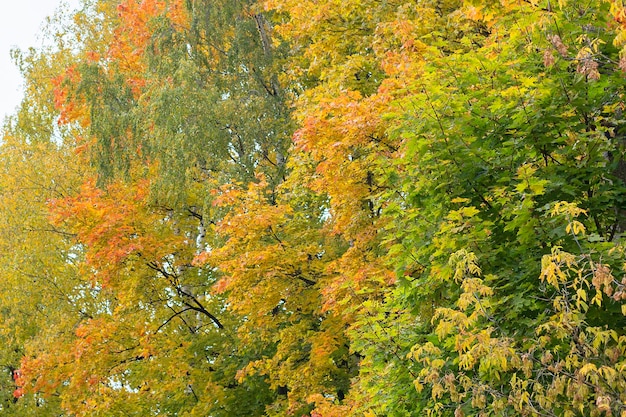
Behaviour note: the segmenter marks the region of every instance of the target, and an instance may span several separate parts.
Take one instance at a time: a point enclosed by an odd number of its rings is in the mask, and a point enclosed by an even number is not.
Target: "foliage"
[[[507,416],[626,415],[626,306],[625,220],[626,180],[624,111],[626,10],[622,2],[407,0],[373,1],[84,0],[82,10],[51,20],[48,47],[14,54],[26,78],[26,94],[19,112],[6,122],[1,149],[0,200],[1,339],[0,411],[13,415],[334,416]]]

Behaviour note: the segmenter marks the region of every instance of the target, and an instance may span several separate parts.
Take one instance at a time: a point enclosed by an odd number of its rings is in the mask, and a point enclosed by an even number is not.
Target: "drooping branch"
[[[187,308],[188,310],[192,310],[203,314],[209,318],[220,330],[225,328],[219,319],[205,308],[203,304],[192,294],[181,286],[176,274],[168,272],[164,267],[153,261],[146,263],[146,265],[151,269],[159,273],[169,281],[171,285],[175,288],[177,292],[183,299],[183,303]]]
[[[177,312],[176,312],[171,316],[156,329],[155,333],[157,333],[170,322],[175,318],[188,311],[193,310],[190,308],[186,308]]]

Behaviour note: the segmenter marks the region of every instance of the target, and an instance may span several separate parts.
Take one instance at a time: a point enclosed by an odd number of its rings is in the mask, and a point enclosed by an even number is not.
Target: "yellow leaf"
[[[413,381],[415,388],[418,393],[421,393],[424,388],[424,387],[417,379]],[[366,414],[367,416],[367,413]]]
[[[471,6],[466,10],[465,15],[468,19],[475,21],[481,20],[483,18],[483,14],[480,8],[474,7],[475,6]]]
[[[595,365],[591,363],[587,363],[581,368],[579,372],[582,376],[586,376],[588,374],[592,372],[595,372],[597,369]]]

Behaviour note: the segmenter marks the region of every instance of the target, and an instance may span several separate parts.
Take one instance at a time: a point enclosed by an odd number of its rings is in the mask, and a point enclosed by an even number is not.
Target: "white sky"
[[[0,8],[0,123],[6,115],[14,113],[16,108],[21,101],[23,81],[16,67],[13,63],[10,56],[10,50],[15,47],[26,49],[31,46],[36,47],[40,45],[42,41],[37,37],[46,17],[50,15],[64,2],[74,8],[78,7],[80,0],[0,0],[3,4]]]

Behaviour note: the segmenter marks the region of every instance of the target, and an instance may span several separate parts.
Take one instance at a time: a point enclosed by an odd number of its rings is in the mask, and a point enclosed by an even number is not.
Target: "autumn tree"
[[[402,153],[396,168],[397,180],[385,211],[394,226],[389,227],[389,260],[395,265],[400,281],[388,309],[396,312],[398,305],[414,313],[416,320],[403,322],[406,360],[396,361],[414,381],[418,395],[412,394],[419,406],[404,406],[405,414],[460,415],[594,415],[623,413],[621,358],[623,316],[620,297],[623,244],[619,238],[624,190],[621,115],[623,80],[607,3],[593,2],[584,7],[574,4],[479,4],[462,6],[454,15],[465,27],[454,49],[446,41],[433,51],[418,78],[406,84],[410,93],[396,102],[390,134],[400,139]],[[381,384],[373,377],[369,392]]]
[[[76,415],[307,415],[312,416],[624,415],[624,227],[625,173],[623,111],[625,10],[621,2],[481,1],[261,1],[87,1],[70,21],[53,20],[54,47],[17,55],[27,80],[27,94],[19,113],[7,124],[2,147],[0,268],[7,276],[0,305],[3,316],[3,411]]]
[[[330,200],[329,224],[352,245],[336,268],[341,278],[326,295],[340,295],[344,305],[360,312],[351,326],[352,348],[364,356],[350,401],[355,412],[402,415],[485,413],[540,413],[557,408],[561,414],[575,411],[582,403],[591,412],[620,412],[619,357],[610,356],[622,346],[617,333],[602,333],[592,351],[604,347],[603,370],[613,376],[577,384],[578,372],[595,354],[574,354],[585,345],[575,334],[597,334],[604,324],[618,330],[623,320],[618,298],[606,299],[620,289],[620,278],[608,273],[618,267],[624,185],[620,127],[622,75],[608,3],[595,2],[586,6],[559,4],[421,2],[417,9],[403,2],[339,4],[271,1],[265,4],[285,14],[278,30],[305,51],[292,62],[292,74],[303,75],[308,87],[297,101],[301,127],[295,135],[296,159],[309,168],[300,181]],[[358,277],[374,280],[385,273],[365,269],[367,259],[395,270],[399,285],[373,299]],[[551,275],[565,256],[559,250],[578,254],[566,264],[585,279],[567,279],[567,295],[559,296]],[[546,348],[549,338],[542,330],[562,325],[576,336]],[[600,282],[616,284],[587,309],[586,291]],[[573,298],[577,300],[578,322],[554,323]],[[597,263],[616,260],[593,285],[588,274],[597,276]],[[549,363],[565,347],[571,347],[569,361]],[[584,228],[590,232],[583,245],[578,237]],[[356,286],[365,296],[355,297],[349,288]],[[517,382],[524,362],[526,382]],[[555,379],[561,386],[545,394]],[[621,7],[612,6],[619,23]],[[552,366],[549,378],[541,369]],[[345,262],[358,251],[357,261]]]
[[[97,314],[85,318],[64,346],[67,356],[60,357],[48,354],[53,345],[42,346],[23,359],[18,383],[24,391],[61,396],[64,409],[73,414],[156,412],[211,414],[258,414],[277,398],[276,414],[287,408],[308,408],[305,389],[291,387],[285,381],[296,381],[300,366],[278,376],[249,375],[239,378],[264,357],[307,356],[318,325],[315,290],[302,306],[294,288],[268,296],[275,301],[265,313],[285,309],[289,313],[257,331],[248,324],[245,332],[236,330],[253,319],[241,314],[242,308],[232,307],[237,317],[226,311],[223,297],[211,288],[220,273],[231,273],[225,257],[219,264],[191,263],[194,256],[235,237],[216,232],[213,226],[241,208],[239,201],[223,206],[218,201],[224,186],[260,194],[263,208],[277,204],[277,186],[283,181],[291,126],[277,72],[280,53],[271,40],[270,26],[263,14],[248,5],[209,3],[183,6],[181,2],[126,2],[114,6],[108,2],[96,3],[75,17],[80,26],[92,16],[108,29],[95,39],[89,32],[76,60],[53,78],[53,93],[60,126],[74,126],[78,130],[76,151],[93,169],[77,193],[50,201],[51,223],[70,235],[80,251],[80,275],[100,298]],[[277,348],[277,338],[269,333],[286,325],[295,337],[300,330],[312,333],[300,342],[305,352],[291,351],[295,345]],[[336,385],[347,387],[347,375],[322,362],[314,378],[316,388],[332,372],[339,372]],[[320,354],[325,361],[341,342],[341,331],[331,350],[322,343]],[[315,244],[298,241],[312,247],[309,254],[301,253],[294,261],[321,255]],[[313,279],[300,279],[295,265],[289,279],[311,284]],[[285,394],[298,391],[288,405],[280,405]],[[239,393],[247,391],[255,387],[249,401],[241,401]],[[244,303],[236,294],[227,294],[228,303]],[[203,399],[204,394],[224,398],[220,403]],[[305,318],[300,324],[288,316],[297,313]],[[246,214],[246,223],[258,220],[250,214]],[[163,376],[174,369],[172,382]],[[288,291],[295,298],[284,305]]]

